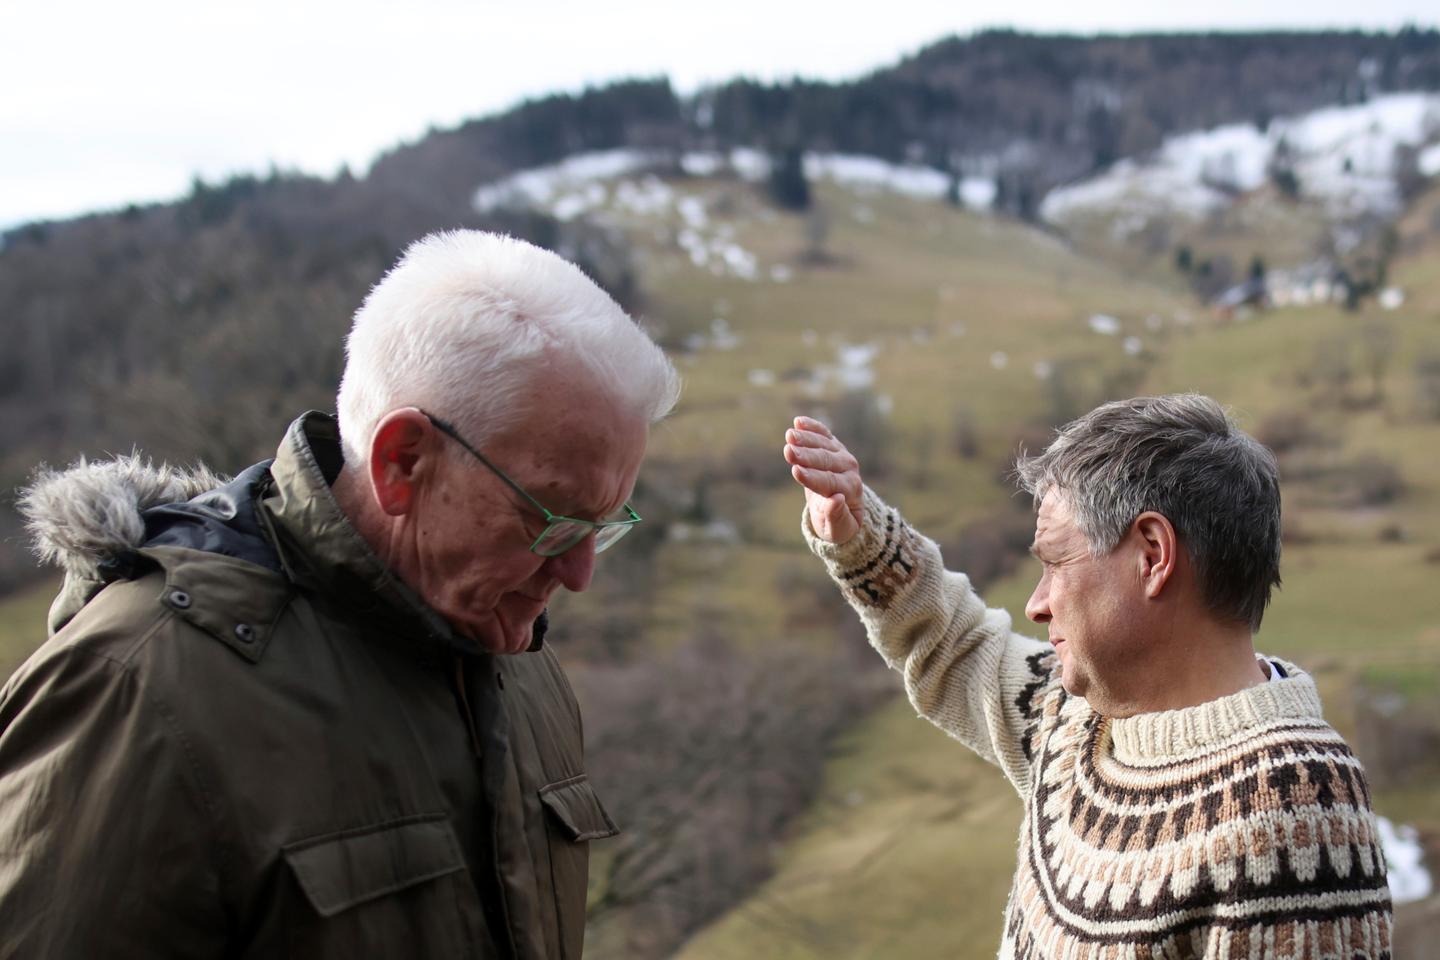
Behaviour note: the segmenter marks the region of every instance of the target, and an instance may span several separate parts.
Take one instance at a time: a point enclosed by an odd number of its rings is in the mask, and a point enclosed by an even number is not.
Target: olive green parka
[[[0,692],[0,958],[569,958],[580,958],[585,920],[588,842],[617,832],[585,777],[579,708],[550,648],[492,657],[463,640],[384,567],[339,510],[329,490],[342,460],[334,419],[312,412],[293,423],[275,459],[194,500],[161,506],[152,499],[186,483],[129,460],[52,476],[27,495],[26,510],[46,552],[65,561],[70,576],[50,616],[53,635]]]

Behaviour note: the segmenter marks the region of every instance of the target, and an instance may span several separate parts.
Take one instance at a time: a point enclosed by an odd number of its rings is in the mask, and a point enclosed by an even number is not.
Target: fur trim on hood
[[[31,483],[20,491],[18,506],[32,540],[32,548],[40,562],[60,567],[73,578],[96,579],[100,563],[140,546],[146,533],[142,511],[163,504],[185,501],[223,484],[225,479],[201,464],[188,469],[155,463],[137,453],[107,461],[92,462],[82,458],[63,471],[40,466]]]

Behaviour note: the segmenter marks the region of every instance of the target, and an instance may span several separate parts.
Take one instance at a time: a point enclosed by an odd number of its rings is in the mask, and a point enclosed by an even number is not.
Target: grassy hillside
[[[0,599],[0,678],[7,678],[22,661],[46,638],[46,615],[51,601],[58,587],[58,582],[46,581],[25,590]]]

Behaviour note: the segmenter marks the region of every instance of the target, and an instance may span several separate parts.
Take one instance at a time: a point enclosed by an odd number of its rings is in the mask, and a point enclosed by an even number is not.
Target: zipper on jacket
[[[474,755],[477,759],[482,758],[484,753],[478,733],[468,697],[463,655],[456,654],[454,658],[454,673],[453,677],[456,696],[458,704],[465,721]]]

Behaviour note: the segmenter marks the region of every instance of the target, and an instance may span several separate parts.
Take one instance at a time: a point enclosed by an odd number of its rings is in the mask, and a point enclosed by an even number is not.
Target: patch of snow
[[[883,416],[888,416],[893,413],[894,405],[894,401],[892,396],[888,394],[880,394],[875,397],[875,409]]]
[[[584,204],[589,186],[599,186],[595,181],[620,177],[652,166],[661,161],[660,155],[650,151],[621,149],[577,154],[554,164],[518,172],[478,188],[472,198],[472,206],[481,213],[508,206],[531,206],[548,208],[568,197],[565,209],[572,210]]]
[[[550,208],[552,214],[558,219],[565,221],[571,220],[583,214],[602,207],[606,204],[609,194],[604,184],[597,182],[589,182],[579,186],[572,192],[565,193],[556,197]]]
[[[837,350],[837,359],[838,363],[835,373],[835,379],[846,389],[859,389],[871,386],[875,377],[872,364],[879,351],[878,344],[865,344],[853,345],[843,344]]]
[[[1422,175],[1428,177],[1440,176],[1440,142],[1423,149],[1417,156],[1417,168]]]
[[[766,387],[773,386],[776,382],[776,375],[773,370],[759,368],[749,370],[747,377],[748,381],[752,386],[759,387]]]
[[[707,236],[698,230],[689,227],[679,230],[676,241],[695,267],[706,269],[718,276],[733,275],[745,280],[756,280],[759,275],[759,265],[755,255],[738,244],[725,238],[724,231],[717,231],[717,235]]]
[[[690,257],[695,266],[704,266],[708,256],[705,240],[698,232],[690,229],[683,229],[677,236],[677,241],[680,246]]]
[[[832,365],[817,365],[812,372],[809,388],[810,393],[817,396],[821,394],[826,384],[833,384],[844,390],[856,390],[868,388],[874,384],[875,376],[872,365],[881,348],[875,343],[852,344],[841,341],[834,341],[836,345],[836,363]],[[813,331],[806,330],[802,337],[807,346],[813,346],[818,340]]]
[[[1091,330],[1098,334],[1113,336],[1118,334],[1121,329],[1120,321],[1115,317],[1103,314],[1093,314],[1087,322]]]
[[[728,242],[722,242],[713,248],[730,272],[743,279],[752,280],[758,278],[758,264],[755,255],[734,243]]]
[[[1246,191],[1256,189],[1265,182],[1273,145],[1270,138],[1249,124],[1230,124],[1205,131],[1186,134],[1168,139],[1160,150],[1161,162],[1171,167],[1190,180],[1214,185],[1224,190]]]
[[[1378,297],[1379,304],[1383,309],[1390,310],[1397,309],[1405,303],[1405,295],[1402,289],[1395,287],[1387,287],[1382,290]]]
[[[675,191],[656,176],[648,175],[638,181],[626,179],[621,181],[615,188],[614,197],[615,205],[626,212],[643,217],[653,217],[665,214],[675,203]]]
[[[1163,318],[1155,314],[1149,314],[1145,319],[1146,328],[1152,331],[1158,331],[1162,329],[1164,322]]]
[[[793,272],[790,267],[783,265],[776,265],[771,268],[770,273],[770,279],[775,282],[780,283],[785,283],[790,281],[793,277]]]
[[[1125,353],[1130,356],[1139,356],[1143,350],[1143,342],[1139,337],[1129,336],[1124,339],[1122,346]]]
[[[1376,817],[1379,836],[1388,867],[1388,881],[1393,902],[1397,905],[1424,899],[1433,891],[1433,881],[1423,862],[1423,852],[1416,829],[1408,825],[1395,825],[1388,819],[1382,816]]]
[[[1008,365],[1009,359],[1008,354],[1003,351],[994,351],[989,358],[990,365],[997,370],[1004,370]]]
[[[1042,218],[1054,223],[1062,223],[1077,216],[1099,210],[1141,211],[1147,214],[1160,214],[1171,211],[1198,218],[1223,204],[1226,198],[1222,192],[1189,178],[1181,171],[1163,167],[1142,166],[1130,160],[1121,160],[1102,176],[1050,191],[1041,203],[1040,211]]]
[[[730,164],[738,176],[747,181],[760,181],[768,177],[770,173],[770,161],[768,155],[761,151],[749,148],[734,148],[730,154]]]
[[[917,165],[896,165],[874,157],[856,155],[807,153],[804,160],[805,175],[812,180],[826,179],[853,189],[886,190],[921,199],[936,199],[945,197],[949,184],[949,177],[935,169]]]
[[[696,229],[703,228],[708,222],[705,204],[702,198],[695,196],[684,196],[679,199],[675,206],[685,224],[690,227]]]
[[[983,209],[987,210],[993,207],[998,190],[996,182],[993,178],[968,176],[961,179],[960,186],[960,199],[964,206],[971,209]]]
[[[1033,363],[1032,372],[1036,378],[1042,380],[1047,380],[1053,375],[1054,369],[1052,362],[1041,360]]]
[[[723,168],[723,160],[718,154],[711,152],[687,152],[681,157],[680,168],[688,175],[698,177],[712,177]]]

